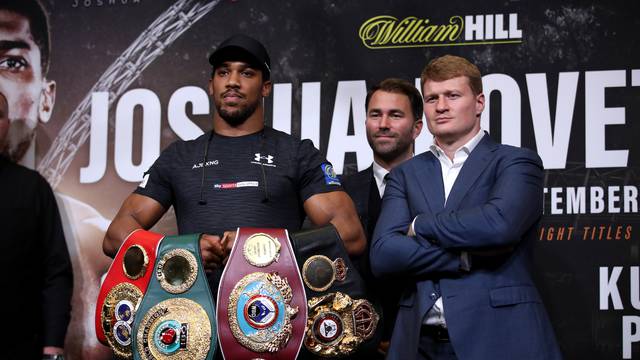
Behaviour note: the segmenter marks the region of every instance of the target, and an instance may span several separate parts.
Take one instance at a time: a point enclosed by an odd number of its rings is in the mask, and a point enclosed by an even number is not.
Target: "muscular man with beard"
[[[365,103],[367,116],[365,124],[367,139],[374,156],[374,162],[370,167],[356,174],[345,176],[342,180],[344,189],[353,199],[368,240],[371,239],[380,211],[382,198],[386,184],[386,175],[396,166],[412,157],[414,153],[414,141],[420,134],[422,127],[422,97],[416,88],[406,80],[389,78],[371,88],[367,95]],[[357,260],[357,265],[374,297],[379,301],[383,308],[384,320],[383,340],[380,348],[381,352],[385,352],[391,335],[401,286],[400,281],[386,282],[382,280],[374,280],[369,267],[368,250]]]
[[[192,141],[176,141],[163,151],[160,156],[144,176],[143,181],[125,201],[109,227],[103,243],[104,253],[114,256],[123,240],[134,230],[139,228],[150,229],[170,207],[174,206],[179,234],[206,233],[199,240],[204,267],[210,272],[209,280],[212,291],[216,293],[223,265],[230,252],[236,227],[260,227],[285,228],[291,231],[299,230],[306,214],[314,225],[334,224],[341,236],[349,254],[361,254],[365,249],[366,241],[352,201],[342,189],[332,167],[309,140],[300,140],[264,125],[263,98],[269,96],[272,87],[270,61],[266,48],[255,39],[242,35],[235,35],[221,43],[209,59],[213,69],[208,88],[216,109],[213,119],[213,130]]]

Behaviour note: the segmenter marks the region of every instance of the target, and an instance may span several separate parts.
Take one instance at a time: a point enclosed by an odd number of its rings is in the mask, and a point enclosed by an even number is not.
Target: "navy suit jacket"
[[[459,359],[561,359],[560,353],[547,315],[531,276],[530,250],[535,240],[536,227],[542,213],[543,189],[543,170],[540,158],[530,150],[497,144],[486,134],[468,157],[450,193],[445,206],[444,188],[439,160],[429,151],[421,154],[395,168],[388,179],[379,219],[376,226],[370,251],[371,267],[375,276],[388,276],[414,280],[401,297],[388,359],[416,359],[421,326],[425,315],[439,296],[443,299],[445,317],[452,345]],[[472,256],[471,271],[460,270],[460,255],[462,251],[487,253],[499,249],[494,256]],[[405,236],[410,225],[415,217],[415,237]]]

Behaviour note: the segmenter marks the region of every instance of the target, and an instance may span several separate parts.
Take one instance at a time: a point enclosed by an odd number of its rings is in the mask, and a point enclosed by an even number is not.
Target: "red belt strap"
[[[157,247],[163,235],[139,229],[134,231],[125,239],[114,259],[101,286],[97,301],[95,315],[95,329],[98,340],[102,343],[111,347],[118,356],[131,358],[131,345],[124,341],[127,337],[132,338],[131,331],[135,309],[146,292],[156,259]]]

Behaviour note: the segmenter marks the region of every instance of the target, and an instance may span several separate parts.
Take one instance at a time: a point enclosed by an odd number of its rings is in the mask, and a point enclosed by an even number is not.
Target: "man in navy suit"
[[[480,117],[485,105],[480,72],[477,67],[463,58],[447,55],[431,61],[422,72],[421,79],[427,125],[434,138],[434,143],[429,150],[393,169],[388,180],[370,251],[372,272],[377,276],[411,281],[401,296],[388,359],[561,359],[560,353],[547,315],[531,276],[530,251],[534,241],[536,227],[542,213],[543,185],[543,170],[540,158],[530,150],[497,144],[480,127]]]
[[[355,174],[342,178],[342,186],[354,202],[369,244],[381,209],[381,200],[386,184],[385,176],[396,166],[413,157],[414,151],[414,141],[422,130],[423,99],[420,93],[413,84],[403,79],[389,78],[372,87],[367,94],[365,103],[367,116],[365,125],[368,142],[373,152],[374,161],[368,168]],[[358,258],[354,259],[374,298],[379,301],[383,309],[383,331],[380,351],[386,354],[393,327],[401,283],[396,282],[385,282],[373,279],[370,269],[367,252]]]

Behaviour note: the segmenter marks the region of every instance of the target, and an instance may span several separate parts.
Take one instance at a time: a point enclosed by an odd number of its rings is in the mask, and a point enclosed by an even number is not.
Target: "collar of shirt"
[[[385,176],[390,172],[374,161],[372,166],[374,178],[380,195],[380,198],[382,198],[386,185],[386,183]]]
[[[434,141],[429,150],[439,159],[442,161],[446,161],[449,166],[452,166],[457,163],[464,163],[464,162],[468,156],[475,148],[479,143],[484,135],[484,131],[480,130],[476,135],[454,152],[453,162],[448,158],[443,150]]]
[[[480,131],[465,144],[455,151],[454,154],[453,161],[446,156],[445,152],[439,147],[435,143],[431,145],[430,150],[438,159],[441,165],[442,179],[444,187],[445,203],[461,169],[469,155],[481,140],[484,135],[484,131]]]

